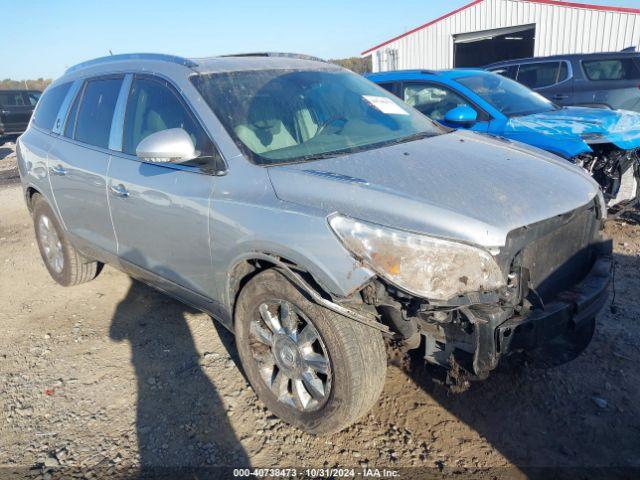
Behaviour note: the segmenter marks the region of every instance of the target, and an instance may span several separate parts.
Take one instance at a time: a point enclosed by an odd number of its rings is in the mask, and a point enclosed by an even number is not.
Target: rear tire
[[[71,286],[87,282],[95,278],[101,269],[102,264],[87,258],[78,252],[68,240],[52,209],[40,194],[36,194],[33,198],[33,217],[36,237],[41,256],[50,275],[56,282],[63,286]]]
[[[235,317],[236,345],[246,374],[257,395],[273,413],[288,423],[313,434],[328,434],[344,429],[370,410],[377,400],[383,388],[386,374],[386,352],[381,332],[312,303],[277,270],[269,269],[253,277],[240,292],[236,306]]]

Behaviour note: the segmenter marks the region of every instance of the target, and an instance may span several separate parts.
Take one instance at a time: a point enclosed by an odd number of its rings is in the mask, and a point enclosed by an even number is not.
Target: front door
[[[138,275],[150,274],[148,279],[162,288],[183,297],[187,294],[193,294],[192,303],[199,304],[199,299],[209,300],[213,295],[212,264],[208,224],[211,197],[215,177],[208,173],[206,167],[214,161],[215,149],[202,128],[174,88],[165,81],[148,76],[136,76],[133,81],[127,105],[124,127],[122,153],[112,157],[108,174],[109,202],[118,244],[118,255],[127,264],[138,269]],[[140,161],[135,154],[137,145],[150,134],[170,128],[183,128],[191,137],[201,156],[193,161],[180,164],[157,164]]]
[[[55,201],[65,227],[73,236],[91,246],[112,254],[116,253],[116,244],[107,201],[106,184],[106,176],[111,154],[109,143],[111,128],[117,101],[123,82],[123,77],[108,77],[88,80],[76,95],[66,122],[48,155],[49,176]]]

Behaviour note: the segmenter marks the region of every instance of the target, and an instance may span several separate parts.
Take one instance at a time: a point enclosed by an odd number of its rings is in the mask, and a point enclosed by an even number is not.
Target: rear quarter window
[[[52,129],[61,105],[71,86],[71,82],[69,82],[46,90],[38,103],[34,116],[33,121],[36,126],[48,130]]]
[[[634,80],[640,80],[640,69],[632,58],[624,58],[620,59],[608,59],[585,61],[582,62],[585,74],[590,81]]]

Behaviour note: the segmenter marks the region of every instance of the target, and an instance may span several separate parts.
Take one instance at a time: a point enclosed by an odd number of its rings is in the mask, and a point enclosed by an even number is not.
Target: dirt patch
[[[18,186],[0,189],[0,377],[0,468],[104,467],[110,472],[125,472],[138,466],[205,466],[212,465],[295,466],[324,466],[427,467],[436,471],[515,467],[525,474],[538,466],[640,466],[640,305],[640,226],[618,221],[609,224],[606,231],[614,237],[616,256],[616,314],[607,309],[599,318],[595,338],[584,354],[570,364],[541,371],[528,365],[502,367],[483,383],[474,383],[466,393],[453,395],[431,381],[428,369],[414,369],[411,373],[390,365],[384,394],[370,414],[344,432],[324,438],[311,437],[280,422],[256,399],[236,363],[232,337],[206,317],[108,267],[94,282],[67,289],[57,286],[48,275],[39,257],[30,220]]]

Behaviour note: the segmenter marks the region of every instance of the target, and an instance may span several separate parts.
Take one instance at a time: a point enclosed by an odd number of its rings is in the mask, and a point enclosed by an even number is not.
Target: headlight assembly
[[[448,300],[458,295],[471,292],[490,291],[505,286],[502,273],[491,254],[483,249],[456,242],[398,230],[348,218],[340,215],[333,215],[329,220],[330,225],[343,244],[353,255],[394,285],[415,295],[432,300]]]

